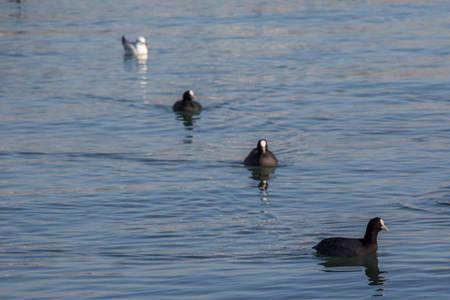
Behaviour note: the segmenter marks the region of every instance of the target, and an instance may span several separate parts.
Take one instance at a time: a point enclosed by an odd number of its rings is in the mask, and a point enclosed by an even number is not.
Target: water
[[[443,1],[165,1],[24,1],[20,3],[0,1],[0,292],[2,299],[244,299],[367,298],[379,295],[389,299],[448,298],[450,274],[450,195],[449,166],[450,126],[450,3]],[[331,260],[316,256],[310,247],[326,236],[362,236],[368,219],[380,215],[392,231],[380,234],[378,256],[357,260]],[[247,153],[264,136],[282,164],[262,182],[240,163]],[[206,109],[191,121],[172,114],[171,106],[186,89],[193,89]],[[133,40],[138,34],[148,37],[152,46],[149,60],[124,59],[120,41],[122,33]]]

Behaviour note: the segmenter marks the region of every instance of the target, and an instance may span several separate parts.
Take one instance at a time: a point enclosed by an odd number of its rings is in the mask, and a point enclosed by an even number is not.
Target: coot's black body
[[[257,147],[252,150],[245,159],[244,162],[245,165],[250,166],[273,167],[277,167],[278,161],[274,154],[269,150],[268,151],[267,141],[264,139],[262,139],[258,141]]]
[[[202,106],[199,102],[195,101],[194,102],[195,96],[193,90],[189,90],[183,93],[183,99],[176,102],[173,106],[173,111],[178,112],[183,112],[194,113],[199,112],[202,110]]]
[[[384,225],[384,221],[377,217],[370,220],[367,226],[365,235],[362,239],[337,237],[324,239],[313,247],[319,254],[327,256],[350,257],[366,256],[366,255],[377,252],[377,238],[379,231],[384,230],[388,231],[388,228]]]

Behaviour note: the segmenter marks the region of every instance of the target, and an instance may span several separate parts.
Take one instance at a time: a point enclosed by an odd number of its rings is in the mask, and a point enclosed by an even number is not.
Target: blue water
[[[379,295],[389,299],[444,299],[450,292],[450,154],[450,3],[446,1],[165,1],[12,1],[0,0],[0,299],[365,299]],[[380,234],[378,256],[369,260],[331,260],[316,256],[311,247],[322,238],[333,236],[361,237],[369,218],[381,216],[391,232]],[[259,138],[267,138],[281,165],[262,182],[241,162]],[[171,106],[186,89],[193,89],[206,110],[189,122],[172,113]],[[131,39],[141,34],[149,39],[151,48],[149,60],[124,59],[120,41],[122,33]]]

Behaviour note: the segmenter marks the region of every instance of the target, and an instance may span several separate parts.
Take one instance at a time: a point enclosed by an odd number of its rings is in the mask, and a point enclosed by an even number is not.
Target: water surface
[[[450,4],[445,1],[209,1],[110,1],[106,3],[87,1],[0,1],[0,241],[0,290],[4,299],[276,299],[335,298],[348,299],[381,296],[391,299],[448,298],[450,274],[450,183],[449,179],[450,113]],[[326,236],[361,236],[370,217],[381,216],[392,231],[380,235],[378,256],[362,260],[332,260],[316,256],[310,247]],[[262,178],[240,164],[247,153],[264,136],[282,165]],[[206,110],[189,121],[172,113],[171,106],[188,89],[193,89]],[[120,43],[122,33],[133,40],[139,34],[147,37],[152,45],[149,60],[124,59]]]

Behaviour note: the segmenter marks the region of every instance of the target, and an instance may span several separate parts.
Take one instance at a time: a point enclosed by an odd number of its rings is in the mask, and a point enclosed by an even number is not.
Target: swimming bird
[[[148,44],[145,38],[146,37],[139,36],[136,40],[136,42],[131,42],[126,39],[125,36],[122,36],[122,44],[126,55],[142,56],[146,56],[148,53]]]
[[[192,90],[188,90],[184,92],[182,100],[177,101],[173,106],[173,111],[178,112],[188,112],[193,113],[198,112],[202,110],[202,106],[199,102],[195,101],[194,102],[195,97],[194,93]]]
[[[266,139],[260,139],[257,144],[257,147],[252,150],[244,160],[244,164],[248,166],[274,167],[277,167],[278,161],[274,154],[268,149],[268,144]]]
[[[377,251],[377,239],[378,233],[382,230],[388,231],[389,230],[382,219],[378,217],[369,220],[364,237],[360,239],[354,238],[348,238],[338,237],[328,238],[323,240],[313,247],[319,254],[327,256],[348,257],[356,257],[368,255]]]

